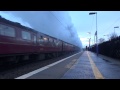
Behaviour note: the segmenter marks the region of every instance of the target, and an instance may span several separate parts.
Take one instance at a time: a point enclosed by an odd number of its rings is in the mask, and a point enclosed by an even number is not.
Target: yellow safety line
[[[92,67],[93,72],[96,79],[104,79],[104,78],[100,72],[92,59],[89,54],[87,50],[87,52],[90,63]]]
[[[68,68],[71,68],[73,64],[78,60],[76,59],[73,60],[68,64],[64,67]]]

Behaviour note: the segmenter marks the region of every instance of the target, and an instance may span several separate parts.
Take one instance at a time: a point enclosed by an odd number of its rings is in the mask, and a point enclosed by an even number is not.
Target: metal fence
[[[118,37],[117,37],[113,39],[102,43],[98,45],[98,50],[99,54],[100,54],[113,58],[120,59],[120,36]],[[96,45],[94,45],[90,47],[89,50],[96,53]]]

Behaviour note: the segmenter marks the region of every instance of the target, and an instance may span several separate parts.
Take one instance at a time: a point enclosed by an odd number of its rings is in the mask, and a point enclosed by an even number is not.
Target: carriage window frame
[[[45,43],[49,42],[49,38],[47,37],[43,37],[44,42],[47,42]]]
[[[27,40],[31,40],[31,33],[27,31],[23,31],[21,32],[22,36],[22,39]]]
[[[34,34],[33,39],[33,41],[36,45],[37,39],[37,38]]]
[[[40,36],[39,40],[39,44],[40,46],[44,46],[44,41],[43,37],[45,36]]]
[[[43,43],[43,36],[40,36],[39,41],[40,44]]]
[[[53,39],[51,38],[49,38],[49,42],[53,42]]]
[[[16,35],[15,30],[14,28],[7,25],[1,24],[0,25],[0,35],[11,37],[15,37],[16,36],[15,33]]]

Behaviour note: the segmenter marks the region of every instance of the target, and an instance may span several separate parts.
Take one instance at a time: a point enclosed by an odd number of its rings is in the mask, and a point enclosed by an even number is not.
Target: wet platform
[[[91,65],[86,52],[85,51],[82,55],[76,62],[65,74],[61,79],[95,79],[92,69]]]
[[[101,56],[97,56],[97,55],[93,53],[88,51],[83,51],[85,52],[80,52],[71,56],[58,61],[52,64],[46,66],[42,68],[36,70],[27,74],[21,76],[15,79],[120,79],[120,61],[118,60],[115,61],[115,60],[105,57]],[[107,61],[105,60],[106,58],[107,60]]]

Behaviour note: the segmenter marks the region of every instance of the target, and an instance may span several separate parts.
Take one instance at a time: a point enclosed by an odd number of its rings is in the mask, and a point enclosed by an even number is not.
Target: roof
[[[20,23],[11,21],[4,18],[0,16],[0,22],[1,22],[11,25],[24,29],[31,30],[35,32],[37,32],[33,29],[22,25]]]

